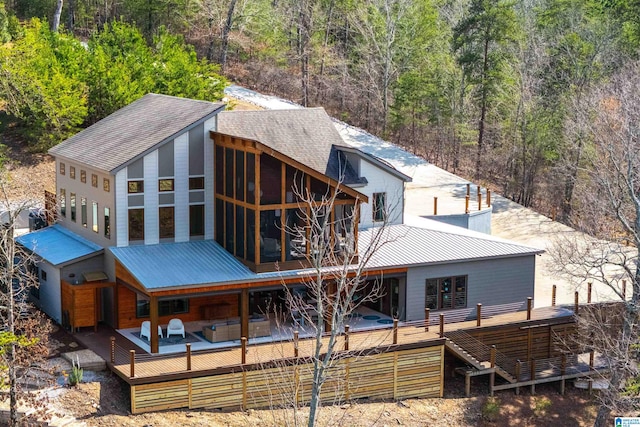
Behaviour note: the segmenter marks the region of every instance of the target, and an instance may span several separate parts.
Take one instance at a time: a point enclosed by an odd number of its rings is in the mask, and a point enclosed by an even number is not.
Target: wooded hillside
[[[585,157],[593,151],[591,138],[576,125],[581,107],[594,91],[636,57],[640,41],[640,5],[628,0],[158,0],[4,0],[0,0],[0,42],[9,42],[0,48],[0,98],[5,100],[5,109],[20,121],[34,142],[45,148],[149,91],[206,99],[219,99],[225,81],[217,73],[248,87],[289,98],[306,106],[324,106],[332,115],[402,145],[439,166],[489,186],[516,201],[575,226],[584,227],[590,183]]]

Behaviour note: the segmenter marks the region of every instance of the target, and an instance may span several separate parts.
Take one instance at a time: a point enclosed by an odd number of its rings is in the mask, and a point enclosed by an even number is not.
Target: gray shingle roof
[[[251,140],[257,141],[309,167],[318,172],[337,180],[340,176],[340,171],[344,170],[344,180],[345,184],[359,183],[359,178],[356,173],[346,162],[345,156],[340,154],[339,147],[346,147],[332,121],[323,108],[308,108],[306,109],[284,110],[230,111],[221,113],[218,117],[218,132],[224,134]]]
[[[49,153],[57,157],[62,157],[107,172],[114,172],[147,152],[157,145],[174,138],[177,134],[210,117],[225,107],[225,104],[208,102],[157,94],[147,94],[49,150]]]

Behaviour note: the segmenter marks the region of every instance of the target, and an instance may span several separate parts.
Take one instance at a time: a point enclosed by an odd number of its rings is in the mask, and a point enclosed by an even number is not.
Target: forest
[[[405,147],[436,165],[463,176],[567,224],[596,233],[603,231],[592,217],[593,177],[589,172],[589,160],[595,151],[592,134],[585,130],[585,109],[605,87],[625,74],[637,75],[637,54],[640,43],[640,4],[629,0],[7,0],[0,0],[0,95],[5,111],[31,146],[42,151],[150,91],[200,99],[219,100],[228,81],[290,99],[306,106],[323,106],[331,115]]]

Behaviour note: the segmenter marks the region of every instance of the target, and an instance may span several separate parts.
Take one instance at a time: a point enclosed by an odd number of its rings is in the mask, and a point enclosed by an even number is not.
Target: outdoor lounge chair
[[[168,325],[167,328],[167,337],[168,337],[172,335],[181,335],[184,339],[185,337],[185,330],[183,322],[179,319],[175,318],[170,320]]]
[[[150,334],[151,336],[150,330],[151,322],[149,321],[143,321],[141,327],[140,334],[140,338],[146,337],[149,342],[150,340]],[[163,338],[163,333],[162,329],[160,325],[158,325],[158,334],[160,338]]]

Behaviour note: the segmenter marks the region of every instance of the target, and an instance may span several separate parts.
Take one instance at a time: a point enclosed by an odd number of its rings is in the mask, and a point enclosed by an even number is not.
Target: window
[[[106,192],[110,192],[110,182],[107,178],[103,178],[103,190]]]
[[[204,205],[189,205],[190,215],[189,222],[190,232],[190,236],[204,236]]]
[[[98,203],[94,201],[92,203],[92,230],[97,233],[98,233]]]
[[[144,240],[144,209],[131,209],[128,211],[129,229],[129,241],[140,240]]]
[[[93,187],[97,188],[98,186],[98,176],[96,174],[92,174],[91,177],[91,183]]]
[[[75,179],[76,175],[75,172],[75,168],[74,166],[70,166],[70,177],[71,179]]]
[[[42,281],[46,281],[47,279],[47,273],[46,271],[41,269],[40,271],[41,275],[40,276]]]
[[[128,184],[128,193],[143,193],[144,189],[144,182],[141,180],[138,180],[134,181],[129,181]]]
[[[70,202],[71,216],[71,220],[75,222],[76,220],[76,194],[74,193],[70,193]]]
[[[66,217],[66,190],[64,189],[60,189],[60,196],[59,194],[60,200],[60,210],[61,216]]]
[[[204,177],[191,177],[193,178],[189,178],[189,190],[195,190],[204,189]]]
[[[106,207],[104,209],[104,237],[108,239],[110,239],[110,208]]]
[[[386,208],[386,193],[373,193],[373,221],[384,221],[387,215]]]
[[[159,238],[174,238],[175,234],[174,207],[159,207]]]
[[[437,310],[465,308],[467,304],[467,276],[456,276],[450,277],[431,279],[426,279],[426,296],[425,307],[430,309]]]
[[[59,171],[60,175],[65,175],[65,164],[61,162],[59,165]]]
[[[160,179],[159,182],[159,191],[162,192],[174,191],[174,179]]]
[[[81,199],[81,222],[82,226],[86,228],[87,226],[87,200],[84,196]]]
[[[85,170],[81,170],[80,173],[80,179],[82,183],[86,183],[86,172]]]
[[[189,299],[172,299],[170,300],[162,300],[158,302],[158,312],[159,316],[165,316],[184,313],[189,313]],[[136,300],[136,317],[139,318],[150,317],[150,299],[143,295],[137,295]]]

